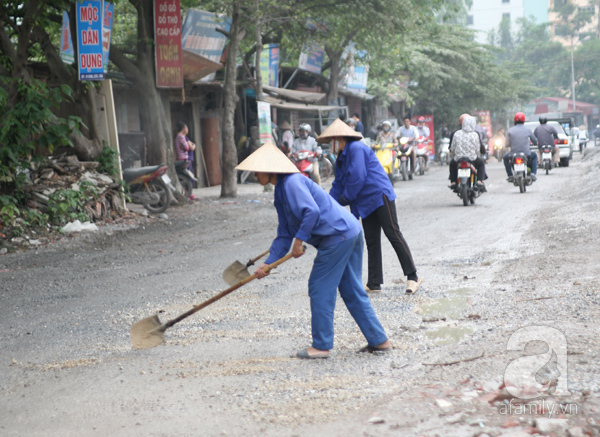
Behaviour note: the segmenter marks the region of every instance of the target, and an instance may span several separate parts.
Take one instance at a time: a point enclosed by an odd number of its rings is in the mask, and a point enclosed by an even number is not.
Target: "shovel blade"
[[[223,273],[223,279],[228,285],[232,286],[240,282],[250,276],[246,265],[238,261],[234,261]]]
[[[147,349],[155,347],[161,344],[165,341],[164,336],[164,331],[158,315],[155,315],[148,317],[137,322],[131,327],[131,335],[133,348],[140,349]]]

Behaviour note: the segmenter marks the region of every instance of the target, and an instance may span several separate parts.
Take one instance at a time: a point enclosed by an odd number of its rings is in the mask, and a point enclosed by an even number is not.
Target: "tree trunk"
[[[261,56],[263,47],[262,40],[260,20],[259,7],[259,0],[255,0],[255,12],[256,16],[255,21],[256,48],[255,59],[255,68],[256,86],[257,100],[261,100],[263,93],[263,87],[261,67]]]
[[[327,99],[328,105],[338,106],[338,86],[340,78],[340,61],[342,52],[336,52],[330,49],[326,48],[326,51],[331,63],[330,68],[329,86],[328,95]]]
[[[234,114],[238,98],[236,91],[236,61],[239,43],[240,23],[240,0],[235,0],[233,6],[232,19],[225,71],[224,94],[224,105],[222,121],[223,159],[221,193],[221,197],[237,197],[237,172],[234,167],[237,165],[237,152],[234,135]]]
[[[174,185],[178,185],[177,179],[173,164],[174,159],[173,144],[173,137],[160,92],[155,83],[154,47],[153,38],[154,27],[153,18],[153,0],[141,0],[137,1],[129,0],[136,9],[138,14],[137,35],[138,40],[136,61],[134,62],[125,56],[123,52],[116,47],[111,47],[110,58],[132,83],[140,99],[140,115],[146,138],[148,153],[148,164],[153,165],[164,163],[169,165],[169,175]]]

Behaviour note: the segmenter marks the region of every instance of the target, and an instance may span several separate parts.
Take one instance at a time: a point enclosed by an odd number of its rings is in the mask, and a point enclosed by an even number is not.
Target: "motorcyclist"
[[[419,137],[424,137],[425,140],[428,140],[430,136],[430,131],[429,127],[425,124],[425,119],[422,115],[417,118],[417,129]],[[428,156],[425,158],[427,158],[425,162],[425,168],[427,169],[429,161]]]
[[[321,155],[322,151],[321,147],[316,141],[314,137],[310,136],[312,129],[308,123],[304,123],[299,126],[298,134],[300,135],[294,140],[289,155],[290,157],[300,151],[305,150],[311,151],[316,153],[316,157],[313,161],[313,171],[310,178],[316,183],[320,185],[321,181],[320,177],[318,157]]]
[[[382,129],[379,133],[376,138],[375,143],[383,145],[390,143],[397,145],[398,141],[397,139],[391,131],[391,123],[388,121],[384,121],[382,124]]]
[[[537,180],[536,173],[537,173],[538,157],[536,153],[531,151],[530,146],[530,142],[535,145],[539,144],[532,130],[524,126],[525,118],[525,113],[519,112],[514,115],[514,126],[508,130],[507,136],[506,147],[510,148],[510,152],[505,153],[503,160],[508,177],[507,182],[514,182],[511,164],[511,160],[514,154],[519,153],[523,153],[528,156],[528,160],[531,165],[531,177],[533,181]]]
[[[594,134],[595,142],[597,144],[600,139],[600,124],[598,124],[595,129],[593,133]]]
[[[548,120],[546,117],[540,117],[539,119],[540,125],[535,128],[534,133],[535,136],[538,141],[538,155],[539,161],[541,161],[542,151],[543,146],[552,146],[552,159],[554,167],[558,166],[560,159],[560,149],[555,144],[555,142],[558,138],[558,133],[554,127],[547,124]]]
[[[467,114],[463,114],[460,118],[460,122],[462,129],[455,131],[452,140],[450,147],[450,152],[454,155],[449,165],[450,179],[451,183],[449,187],[453,190],[457,190],[458,168],[458,160],[462,157],[467,157],[477,169],[478,181],[478,189],[485,191],[484,179],[486,174],[484,161],[481,158],[481,137],[475,132],[476,118]]]
[[[403,125],[398,130],[396,134],[396,138],[407,137],[410,144],[415,142],[419,135],[418,129],[414,126],[410,124],[411,121],[410,117],[406,116],[403,119]],[[416,161],[416,157],[415,148],[413,147],[411,154],[411,175],[414,171]]]
[[[476,117],[476,123],[475,130],[479,135],[484,148],[482,150],[482,158],[485,160],[487,156],[489,142],[489,138],[488,133],[486,128],[484,128],[480,123],[479,125],[479,121]]]

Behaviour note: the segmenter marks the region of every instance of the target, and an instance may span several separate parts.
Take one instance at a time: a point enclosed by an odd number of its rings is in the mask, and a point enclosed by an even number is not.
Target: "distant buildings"
[[[497,29],[504,17],[510,19],[513,30],[518,28],[517,19],[525,17],[533,17],[537,23],[549,22],[549,0],[474,0],[467,18],[467,26],[478,31],[477,37],[477,41],[483,43],[487,42],[489,32],[493,29]]]
[[[566,46],[570,46],[570,41],[562,37],[563,30],[561,28],[560,17],[552,11],[555,1],[563,0],[474,0],[467,17],[467,27],[478,31],[476,38],[478,42],[487,43],[490,30],[497,29],[504,17],[510,18],[512,31],[518,29],[517,19],[524,17],[534,18],[536,23],[550,23],[550,31],[554,38]],[[571,0],[581,11],[591,13],[592,21],[581,30],[575,43],[577,44],[586,37],[600,37],[600,25],[597,19],[600,13],[598,6],[590,6],[590,0]]]

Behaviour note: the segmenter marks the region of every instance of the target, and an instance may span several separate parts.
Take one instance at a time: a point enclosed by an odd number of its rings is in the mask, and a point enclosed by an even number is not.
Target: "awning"
[[[196,82],[205,77],[217,71],[223,67],[221,63],[213,61],[203,56],[197,54],[188,50],[182,49],[183,57],[183,71],[184,79],[192,82]]]
[[[276,98],[278,97],[303,103],[313,104],[324,103],[326,98],[326,93],[320,93],[301,91],[287,89],[268,86],[263,86],[263,90],[271,95]]]
[[[357,97],[363,100],[371,100],[375,98],[375,96],[367,93],[349,89],[345,88],[339,88],[338,93],[343,95]]]
[[[338,110],[346,110],[348,106],[337,106],[319,105],[303,104],[305,103],[288,102],[268,96],[263,96],[263,101],[268,102],[271,106],[283,109],[292,110],[316,112],[324,112]]]

